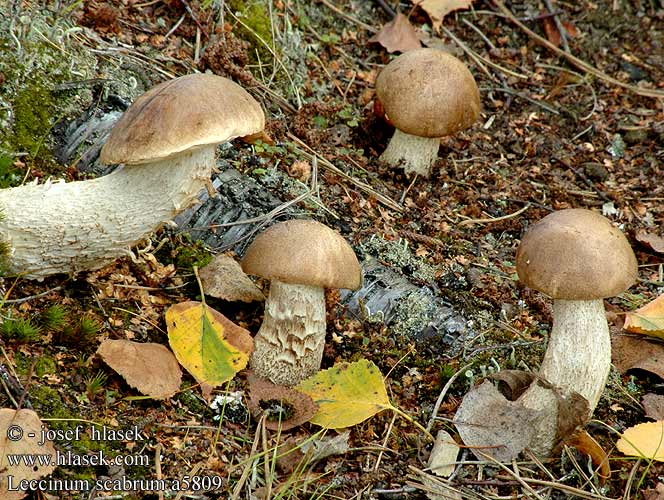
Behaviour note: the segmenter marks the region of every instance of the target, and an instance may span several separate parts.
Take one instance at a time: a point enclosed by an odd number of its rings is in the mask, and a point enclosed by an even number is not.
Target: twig
[[[527,490],[539,500],[544,500],[524,479],[517,474],[508,467],[494,458],[494,457],[479,450],[475,450],[475,453],[478,453],[508,473],[513,479],[517,481]]]
[[[423,243],[432,247],[444,247],[445,243],[438,238],[433,237],[425,235],[412,231],[404,230],[400,230],[399,233],[402,237],[412,240],[416,242]]]
[[[26,397],[33,377],[34,369],[37,363],[38,358],[34,357],[32,361],[28,371],[27,378],[24,388],[23,392],[17,404],[17,411],[21,409],[24,401]]]
[[[385,0],[376,0],[376,3],[382,8],[384,12],[392,18],[394,18],[395,17],[397,13],[387,4]]]
[[[385,436],[383,443],[383,448],[388,448],[388,443],[392,433],[395,421],[396,421],[397,415],[396,413],[393,413],[392,418],[389,425],[387,430]],[[378,472],[382,458],[384,454],[384,450],[380,450],[376,459],[376,462],[373,469],[374,472]]]
[[[444,398],[451,386],[461,373],[465,372],[469,368],[472,366],[473,362],[471,362],[464,366],[460,369],[454,374],[450,378],[446,383],[439,395],[433,409],[432,414],[428,423],[425,430],[430,431],[437,416],[437,414]]]
[[[161,443],[158,443],[155,448],[155,462],[156,478],[158,481],[162,479],[163,475],[162,476],[161,457],[162,447]],[[164,500],[163,491],[158,491],[158,500]]]
[[[524,212],[530,208],[531,204],[527,203],[526,205],[517,211],[507,215],[493,218],[472,219],[468,219],[461,222],[457,224],[457,228],[458,227],[475,224],[480,224],[497,222],[507,220],[516,217]]]
[[[349,22],[355,24],[372,33],[376,33],[379,31],[377,29],[363,22],[348,14],[347,14],[327,0],[319,0],[321,3],[344,19]]]
[[[544,3],[548,11],[554,15],[552,15],[556,28],[560,35],[560,41],[564,51],[570,53],[567,37],[567,31],[557,14],[553,14],[554,10],[551,0],[544,0]]]
[[[582,498],[598,500],[617,500],[612,498],[584,491],[574,487],[561,483],[524,477],[519,478],[524,482],[540,486],[545,486],[554,489],[556,489],[573,494]],[[493,476],[497,479],[503,479],[512,480],[511,476],[498,475]]]
[[[187,0],[180,0],[180,1],[185,8],[188,13],[197,26],[205,36],[205,38],[209,40],[209,36],[206,30],[202,24],[199,21],[193,12]]]
[[[376,198],[376,200],[391,209],[400,212],[404,209],[393,200],[386,196],[376,191],[369,185],[351,176],[337,167],[325,158],[317,155],[313,149],[292,133],[288,132],[287,136],[298,145],[295,148],[299,153],[311,160],[317,158],[321,166],[322,166],[355,185],[360,190]]]
[[[249,455],[250,459],[247,461],[242,473],[232,492],[231,500],[237,500],[241,497],[242,489],[253,467],[256,458],[252,459],[250,458],[255,456],[260,440],[260,427],[262,424],[262,420],[266,417],[263,414],[256,431],[254,441]]]
[[[56,287],[52,288],[41,293],[25,297],[14,299],[9,299],[3,300],[3,304],[18,304],[30,301],[34,299],[42,297],[47,295],[53,292],[61,290],[62,289],[61,285]]]
[[[606,202],[611,202],[614,201],[610,198],[602,191],[580,170],[572,166],[569,161],[556,157],[552,158],[557,161],[569,169],[589,187],[596,192],[598,196]]]
[[[588,63],[560,49],[544,38],[536,34],[515,17],[513,13],[505,6],[501,0],[494,0],[495,5],[504,16],[537,42],[550,50],[563,57],[575,66],[591,74],[604,81],[626,89],[638,95],[656,98],[664,98],[664,91],[653,89],[642,88],[622,82],[597,69]]]
[[[529,78],[528,76],[508,69],[478,54],[471,49],[457,37],[448,29],[442,25],[441,30],[465,51],[478,65],[481,65],[480,61],[489,66],[508,75],[521,79],[526,80]],[[484,67],[486,73],[491,77]]]
[[[542,108],[551,113],[556,115],[560,115],[560,112],[551,106],[540,101],[533,99],[526,95],[520,92],[514,90],[508,87],[494,87],[489,90],[503,92],[508,94],[517,96],[529,102]]]
[[[496,47],[488,37],[476,26],[465,18],[462,18],[462,22],[468,26],[480,36],[491,49],[495,50],[497,49]]]

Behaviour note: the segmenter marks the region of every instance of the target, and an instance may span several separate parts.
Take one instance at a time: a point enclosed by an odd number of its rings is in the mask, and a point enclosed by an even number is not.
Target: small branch
[[[472,219],[468,219],[461,222],[457,224],[457,228],[458,227],[476,224],[481,224],[498,222],[510,219],[518,216],[523,213],[530,208],[531,204],[527,203],[524,207],[515,212],[504,216],[492,218]]]
[[[503,4],[501,0],[494,0],[495,5],[502,14],[534,40],[545,47],[569,61],[573,65],[591,74],[604,81],[626,89],[638,95],[656,98],[664,98],[664,91],[653,89],[642,88],[625,83],[618,80],[597,69],[588,63],[560,49],[544,38],[536,34],[515,17],[513,13]]]
[[[563,48],[565,52],[570,53],[567,36],[567,32],[560,19],[558,15],[554,13],[554,9],[551,0],[544,0],[544,3],[548,11],[554,15],[552,15],[556,28],[560,35],[560,41]]]

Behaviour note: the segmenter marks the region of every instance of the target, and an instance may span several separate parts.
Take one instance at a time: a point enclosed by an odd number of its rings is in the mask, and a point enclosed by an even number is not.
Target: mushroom
[[[624,234],[601,215],[587,209],[566,209],[549,214],[529,229],[523,237],[516,256],[516,265],[519,278],[524,284],[553,298],[553,323],[546,352],[540,370],[540,376],[561,390],[563,396],[577,392],[589,402],[589,417],[595,409],[606,382],[611,364],[611,346],[603,299],[620,294],[634,283],[638,274],[636,258]],[[556,397],[553,392],[535,383],[518,399],[525,407],[544,410],[548,417],[542,419],[542,427],[530,449],[541,455],[548,455],[555,445],[557,412]]]
[[[376,80],[376,93],[388,118],[396,128],[387,148],[380,157],[381,161],[395,166],[403,162],[406,173],[415,173],[425,177],[429,177],[431,167],[437,157],[441,138],[467,128],[479,117],[480,107],[479,91],[472,75],[468,69],[460,60],[448,53],[435,49],[423,48],[406,52],[396,58],[383,69]]]
[[[0,222],[0,237],[8,248],[8,273],[31,278],[41,278],[50,274],[97,269],[119,257],[130,253],[129,248],[196,201],[198,194],[208,183],[215,161],[216,145],[234,138],[259,132],[264,126],[264,114],[259,104],[239,85],[223,77],[204,74],[192,74],[162,83],[139,97],[116,123],[101,153],[102,163],[124,163],[109,175],[91,180],[71,182],[49,182],[0,190],[0,209],[5,216]]]
[[[242,260],[242,268],[248,274],[256,275],[270,280],[270,291],[265,303],[264,320],[254,340],[255,345],[250,364],[257,376],[281,385],[292,386],[316,372],[321,366],[326,330],[326,322],[324,288],[358,289],[362,284],[362,275],[358,261],[350,245],[337,232],[318,222],[311,220],[289,220],[272,226],[258,236],[248,248]]]

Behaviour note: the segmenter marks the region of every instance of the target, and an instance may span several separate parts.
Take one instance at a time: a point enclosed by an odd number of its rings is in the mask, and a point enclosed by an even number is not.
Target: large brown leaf
[[[102,342],[98,349],[97,353],[109,366],[123,377],[129,385],[135,388],[143,394],[155,399],[165,399],[176,393],[180,387],[181,377],[181,370],[175,357],[171,351],[161,344],[149,343],[139,343],[127,340],[113,340],[107,339]]]
[[[25,497],[26,493],[22,491],[15,491],[22,480],[35,480],[49,474],[55,470],[55,449],[52,442],[47,440],[40,445],[39,443],[42,439],[42,430],[47,430],[36,413],[27,409],[16,410],[4,408],[0,410],[0,499],[5,500],[18,500]],[[22,462],[17,465],[12,465],[8,460],[8,455],[17,455],[32,456],[39,455],[45,458],[49,455],[51,456],[50,464],[43,465],[40,461],[32,465]],[[8,484],[10,475],[12,484]],[[14,491],[9,491],[10,486]]]

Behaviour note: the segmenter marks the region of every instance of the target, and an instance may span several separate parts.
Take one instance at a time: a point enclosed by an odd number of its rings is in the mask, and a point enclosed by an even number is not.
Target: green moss
[[[173,261],[178,269],[192,269],[194,265],[200,268],[209,263],[212,259],[212,255],[208,249],[207,250],[200,241],[196,241],[189,246],[181,246],[176,249]]]
[[[38,154],[49,155],[48,151],[44,146],[45,139],[48,135],[53,124],[52,119],[56,111],[56,106],[51,91],[40,82],[33,82],[17,94],[13,101],[14,120],[13,135],[9,141],[14,150],[27,152],[34,159]]]
[[[265,2],[257,0],[231,0],[229,3],[231,9],[242,23],[238,25],[235,31],[239,38],[249,41],[252,45],[252,50],[248,51],[253,63],[259,63],[256,59],[256,50],[260,58],[260,63],[265,64],[271,64],[272,58],[272,54],[266,45],[267,44],[270,48],[274,47],[272,35],[272,23],[269,14],[269,10],[265,6]]]

